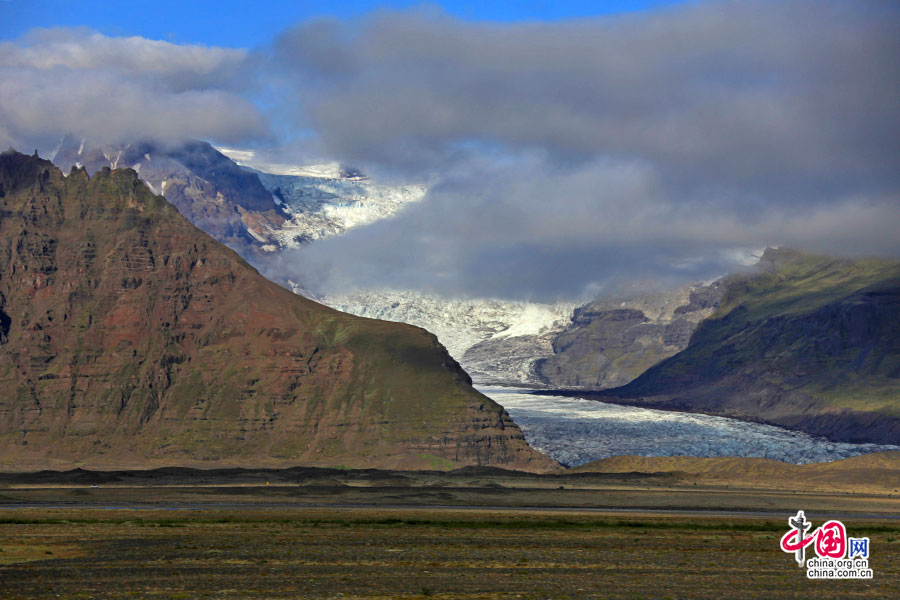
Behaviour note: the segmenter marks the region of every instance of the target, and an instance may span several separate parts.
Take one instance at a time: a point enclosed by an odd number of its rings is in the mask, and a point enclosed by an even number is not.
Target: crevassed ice
[[[496,337],[508,337],[534,334],[552,329],[560,330],[569,322],[575,305],[568,302],[551,305],[483,298],[467,299],[455,299],[409,290],[377,289],[319,296],[320,301],[333,308],[361,316],[411,324],[422,327],[435,334],[454,359],[461,361],[466,350],[479,342]]]
[[[796,464],[831,461],[881,450],[900,450],[900,446],[840,443],[783,428],[722,417],[632,407],[575,398],[533,395],[522,389],[502,387],[478,387],[480,391],[502,405],[521,429],[529,444],[567,466],[574,466],[617,455],[714,457],[723,456],[768,458]]]
[[[261,183],[273,194],[277,191],[284,198],[283,209],[290,217],[279,230],[272,232],[282,246],[293,247],[298,245],[298,239],[308,241],[338,235],[349,229],[374,222],[394,215],[407,205],[422,200],[428,189],[423,185],[383,185],[364,180],[258,173]]]

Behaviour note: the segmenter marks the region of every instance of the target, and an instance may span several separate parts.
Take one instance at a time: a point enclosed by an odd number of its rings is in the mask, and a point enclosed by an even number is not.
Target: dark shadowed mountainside
[[[715,315],[700,324],[685,350],[653,367],[629,384],[601,394],[658,408],[695,411],[766,422],[842,441],[900,444],[900,262],[876,259],[849,260],[803,254],[795,251],[767,249],[755,274],[728,278],[723,302]]]
[[[431,334],[416,327],[355,317],[309,301],[263,278],[232,251],[194,227],[165,199],[150,192],[133,169],[101,169],[92,177],[83,169],[73,169],[66,178],[51,162],[9,151],[0,155],[0,432],[0,470],[82,466],[128,468],[169,465],[248,466],[286,466],[297,465],[444,469],[471,464],[534,470],[555,469],[556,463],[532,449],[501,407],[472,388],[468,377]]]

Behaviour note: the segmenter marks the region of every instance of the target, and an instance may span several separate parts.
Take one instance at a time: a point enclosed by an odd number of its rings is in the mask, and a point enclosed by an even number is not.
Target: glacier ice
[[[616,455],[722,457],[762,457],[798,464],[830,461],[881,450],[900,450],[900,446],[839,443],[774,426],[700,414],[665,411],[627,406],[576,398],[531,394],[525,389],[494,386],[478,386],[480,391],[502,405],[521,429],[529,444],[567,466],[575,466]]]
[[[537,384],[532,368],[534,361],[552,352],[549,340],[569,323],[576,304],[562,302],[550,304],[483,298],[448,298],[426,293],[407,290],[384,289],[364,290],[339,294],[323,294],[316,296],[317,300],[336,309],[365,317],[412,324],[426,329],[435,334],[451,355],[478,381],[494,381],[499,379],[504,383]],[[476,356],[466,352],[479,344],[492,340],[513,342],[516,338],[525,340],[525,351],[521,353],[492,353],[488,359],[483,355]],[[506,344],[507,352],[512,344]]]

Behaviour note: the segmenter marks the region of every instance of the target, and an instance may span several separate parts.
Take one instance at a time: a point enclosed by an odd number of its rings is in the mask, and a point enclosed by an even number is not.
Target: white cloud
[[[701,278],[722,273],[740,262],[740,250],[778,244],[841,254],[900,254],[900,151],[900,105],[895,90],[900,88],[900,4],[883,2],[750,0],[693,2],[621,17],[524,24],[470,23],[433,12],[382,12],[354,22],[305,23],[281,35],[274,49],[278,76],[293,83],[297,116],[335,157],[377,172],[381,170],[434,181],[428,198],[394,219],[299,252],[295,269],[337,285],[378,285],[380,278],[395,287],[424,287],[447,293],[543,297],[571,296],[621,278]]]
[[[56,30],[35,30],[18,41],[0,44],[0,119],[6,126],[7,143],[25,147],[50,145],[62,135],[69,133],[90,138],[98,142],[121,141],[148,138],[163,142],[174,142],[198,137],[230,142],[262,139],[269,134],[267,124],[259,110],[239,92],[247,68],[248,54],[243,50],[174,44],[136,37],[115,38],[84,30]]]

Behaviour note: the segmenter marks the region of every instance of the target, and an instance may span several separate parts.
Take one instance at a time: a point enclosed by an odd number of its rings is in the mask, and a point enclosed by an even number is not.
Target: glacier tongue
[[[276,202],[288,218],[283,224],[268,231],[268,237],[278,245],[271,249],[296,247],[314,240],[339,235],[350,229],[371,223],[392,216],[408,204],[423,200],[428,188],[423,185],[388,185],[375,183],[353,170],[346,169],[338,162],[302,166],[268,162],[257,156],[253,151],[218,147],[217,150],[241,166],[256,173],[264,187],[274,196]]]
[[[760,457],[798,464],[831,461],[867,453],[886,450],[900,450],[900,446],[840,443],[773,426],[708,415],[665,411],[618,405],[577,398],[537,395],[518,388],[478,386],[480,391],[502,405],[521,429],[530,445],[568,466],[575,466],[615,455],[713,457],[717,456]]]

